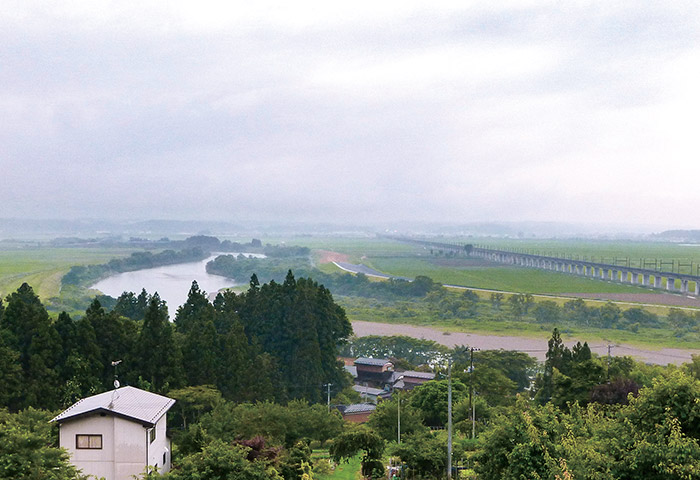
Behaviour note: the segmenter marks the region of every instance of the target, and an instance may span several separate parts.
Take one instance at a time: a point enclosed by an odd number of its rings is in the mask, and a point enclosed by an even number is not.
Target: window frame
[[[76,450],[99,450],[103,449],[103,434],[76,434],[75,439],[75,446]],[[87,446],[80,446],[80,437],[87,437]],[[95,439],[99,439],[99,447],[94,446],[90,446]]]

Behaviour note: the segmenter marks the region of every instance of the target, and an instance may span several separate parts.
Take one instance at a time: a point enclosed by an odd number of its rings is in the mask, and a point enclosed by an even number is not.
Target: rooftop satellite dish
[[[116,389],[120,387],[120,383],[117,378],[116,380],[115,378],[114,383],[115,390]]]

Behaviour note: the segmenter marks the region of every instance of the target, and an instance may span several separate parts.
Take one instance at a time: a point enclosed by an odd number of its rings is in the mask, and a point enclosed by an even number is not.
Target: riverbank
[[[548,346],[549,336],[538,338],[528,337],[488,335],[465,332],[446,331],[442,329],[433,327],[361,321],[353,321],[352,324],[355,335],[359,337],[374,335],[384,336],[401,335],[431,340],[451,348],[460,345],[474,346],[483,350],[496,349],[516,350],[527,353],[540,361],[544,361]],[[644,362],[662,365],[673,364],[679,365],[691,361],[691,354],[700,355],[700,350],[677,349],[673,348],[650,349],[628,344],[615,344],[610,353],[615,356],[629,356]],[[601,355],[607,355],[607,344],[599,342],[588,342],[592,352]],[[569,347],[579,341],[584,342],[588,339],[582,338],[565,337],[564,341]]]

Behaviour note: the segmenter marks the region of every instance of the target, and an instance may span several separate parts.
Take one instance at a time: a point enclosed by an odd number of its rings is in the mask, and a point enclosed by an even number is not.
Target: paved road
[[[345,271],[352,273],[361,273],[367,276],[369,276],[387,279],[391,278],[400,279],[408,281],[412,281],[412,279],[407,277],[394,276],[386,274],[371,268],[365,265],[361,264],[354,264],[343,262],[333,262],[337,267]]]

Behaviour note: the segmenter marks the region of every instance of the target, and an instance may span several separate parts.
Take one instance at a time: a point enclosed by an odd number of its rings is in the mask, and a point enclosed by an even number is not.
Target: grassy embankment
[[[16,248],[0,248],[0,297],[4,297],[18,288],[21,284],[25,282],[32,286],[42,300],[57,296],[61,288],[61,278],[69,271],[72,266],[104,263],[114,258],[126,257],[135,250],[123,248],[64,248],[42,247],[20,247]]]
[[[398,324],[406,324],[436,328],[448,335],[453,332],[468,332],[489,335],[514,336],[533,338],[550,338],[553,327],[558,327],[565,338],[576,338],[599,343],[622,343],[654,350],[665,348],[700,349],[700,342],[696,341],[678,339],[672,329],[639,328],[637,332],[612,328],[608,329],[567,324],[540,324],[525,320],[513,320],[508,311],[508,307],[504,306],[500,314],[483,316],[467,319],[458,318],[439,319],[426,310],[416,309],[418,303],[404,302],[400,304],[388,307],[375,300],[349,297],[336,297],[336,301],[345,308],[348,318],[352,321],[367,321]]]

